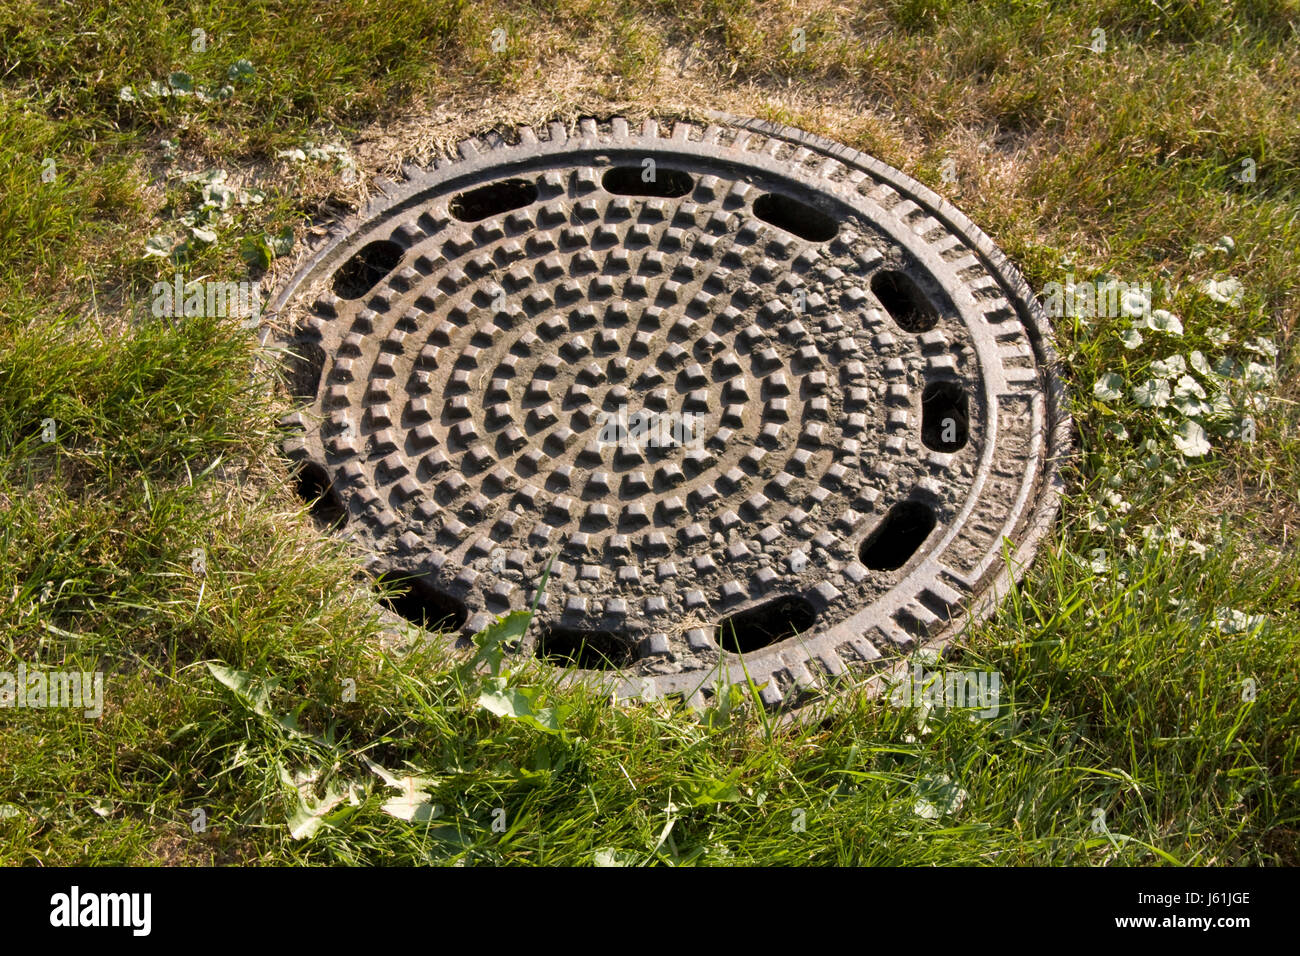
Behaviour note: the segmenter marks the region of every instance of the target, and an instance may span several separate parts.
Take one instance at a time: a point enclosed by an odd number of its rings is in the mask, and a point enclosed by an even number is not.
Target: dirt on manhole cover
[[[296,430],[285,448],[303,466],[303,483],[374,556],[374,570],[415,582],[399,610],[468,636],[503,612],[529,607],[548,560],[557,556],[523,653],[599,673],[626,696],[680,694],[697,701],[719,681],[755,681],[769,706],[803,701],[839,677],[876,673],[919,646],[945,643],[967,617],[985,613],[1008,580],[1004,538],[1016,569],[1026,564],[1054,514],[1068,428],[1043,316],[1022,279],[983,233],[933,192],[870,157],[806,133],[754,120],[718,117],[715,124],[591,121],[490,135],[461,145],[458,156],[412,177],[336,232],[281,294],[275,312],[290,320],[291,381],[306,406],[285,422]]]

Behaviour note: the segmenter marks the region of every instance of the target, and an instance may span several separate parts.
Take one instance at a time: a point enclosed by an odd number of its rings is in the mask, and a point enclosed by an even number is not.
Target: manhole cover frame
[[[937,193],[873,157],[811,133],[762,120],[709,111],[707,124],[684,119],[647,120],[638,129],[619,117],[548,123],[541,136],[531,128],[489,133],[458,145],[459,156],[438,159],[431,168],[405,167],[405,182],[389,185],[360,211],[338,222],[279,291],[262,327],[262,342],[300,348],[303,329],[276,331],[277,318],[287,314],[303,287],[331,273],[369,242],[395,236],[404,212],[421,207],[432,196],[462,193],[478,185],[511,177],[510,165],[526,167],[542,155],[551,160],[567,153],[616,165],[616,157],[662,156],[665,167],[717,127],[764,141],[774,153],[792,146],[803,166],[813,160],[848,169],[854,181],[871,181],[871,191],[890,193],[890,210],[911,226],[909,241],[921,244],[939,228],[966,248],[956,263],[982,273],[983,315],[997,315],[997,328],[970,328],[981,362],[1000,348],[1028,347],[1028,369],[988,406],[1031,420],[1032,466],[1019,487],[1009,562],[1004,557],[1001,531],[972,576],[958,575],[938,561],[962,523],[945,528],[946,539],[930,544],[883,598],[831,624],[743,655],[722,652],[714,665],[669,674],[570,670],[570,679],[598,682],[623,698],[681,696],[694,706],[703,702],[718,684],[764,684],[763,699],[770,706],[803,706],[828,687],[857,684],[876,694],[907,669],[911,653],[921,648],[940,650],[969,624],[987,617],[1024,572],[1054,520],[1063,489],[1062,466],[1072,455],[1072,428],[1047,316],[1017,269],[980,229]],[[291,436],[284,445],[291,458],[304,461],[303,443]],[[494,616],[482,611],[468,621],[461,639]],[[402,574],[380,558],[375,569]],[[302,416],[289,415],[285,423],[302,427]],[[899,613],[915,627],[899,625]],[[1002,394],[1014,397],[1002,407]],[[907,233],[887,231],[891,239]]]

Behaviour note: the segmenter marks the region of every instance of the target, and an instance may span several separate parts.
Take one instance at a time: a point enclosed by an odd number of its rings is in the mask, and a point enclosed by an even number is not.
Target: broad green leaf
[[[1094,385],[1094,396],[1104,402],[1117,401],[1121,396],[1124,383],[1122,377],[1115,373],[1104,373]]]
[[[145,256],[167,257],[171,254],[175,246],[174,238],[160,234],[150,237],[145,244]]]
[[[288,821],[291,836],[297,840],[310,839],[328,819],[332,811],[348,797],[348,788],[332,783],[319,801],[304,798],[300,788],[299,793],[299,804],[297,809]]]
[[[363,761],[371,771],[377,775],[388,786],[403,791],[407,791],[413,788],[423,789],[436,786],[440,783],[440,778],[410,775],[399,777],[373,761],[362,755]]]
[[[593,852],[592,859],[592,865],[596,867],[628,867],[637,865],[637,857],[633,853],[613,848],[602,848]]]
[[[1142,383],[1133,389],[1134,400],[1140,407],[1163,407],[1168,404],[1171,394],[1169,383],[1165,379],[1153,378]]]
[[[1243,375],[1243,383],[1249,388],[1256,391],[1266,390],[1272,387],[1275,382],[1275,373],[1272,368],[1255,362],[1248,362]]]
[[[228,79],[232,82],[247,82],[251,80],[255,74],[255,69],[253,65],[249,60],[241,58],[229,66],[227,72]]]
[[[1181,336],[1184,330],[1181,322],[1177,316],[1164,309],[1158,309],[1151,312],[1147,319],[1146,324],[1149,329],[1171,335]]]
[[[1217,303],[1230,305],[1235,307],[1240,304],[1243,292],[1243,287],[1240,281],[1234,277],[1228,277],[1221,280],[1207,279],[1202,282],[1199,287],[1204,294]]]
[[[292,251],[294,243],[293,231],[291,227],[286,227],[275,236],[267,235],[265,239],[273,254],[278,257],[285,255]]]
[[[1120,304],[1122,315],[1130,317],[1144,316],[1149,313],[1151,304],[1150,300],[1142,291],[1131,289],[1123,293]]]
[[[472,663],[473,667],[486,663],[492,676],[498,675],[505,652],[522,639],[532,619],[533,611],[513,611],[498,618],[473,638],[479,648]]]
[[[1230,635],[1252,633],[1264,625],[1267,620],[1266,615],[1251,615],[1232,608],[1225,607],[1216,609],[1214,613],[1214,621],[1217,628],[1221,633]]]
[[[739,771],[735,771],[725,779],[699,778],[686,782],[685,789],[692,805],[699,806],[728,802],[737,802],[742,798],[738,788]]]
[[[938,774],[922,778],[915,784],[918,797],[913,808],[913,812],[927,820],[959,813],[969,794],[946,774]]]
[[[505,678],[495,677],[487,681],[487,689],[480,694],[479,705],[495,715],[521,721],[545,733],[557,734],[561,733],[561,719],[563,708],[542,708],[537,706],[537,698],[541,689],[534,687],[507,686]]]
[[[274,253],[263,235],[256,236],[245,236],[240,245],[240,255],[244,262],[252,269],[260,269],[264,270],[270,267],[274,257]]]
[[[1196,421],[1188,419],[1183,421],[1173,435],[1173,440],[1176,447],[1184,456],[1191,458],[1204,456],[1210,453],[1211,449],[1204,428]]]
[[[1186,363],[1181,355],[1175,354],[1169,356],[1162,360],[1152,361],[1149,370],[1152,375],[1159,378],[1171,378],[1184,374],[1186,370]]]
[[[229,209],[236,201],[236,191],[222,182],[215,182],[204,185],[202,192],[202,198],[205,205],[214,207],[222,210]]]
[[[1178,381],[1173,391],[1172,403],[1175,408],[1188,417],[1194,417],[1210,413],[1212,409],[1210,405],[1203,401],[1206,393],[1198,381],[1189,375],[1184,375]]]
[[[1276,359],[1279,353],[1279,349],[1271,338],[1260,336],[1242,345],[1245,350],[1259,354],[1271,359]]]
[[[270,694],[265,682],[253,674],[208,661],[207,666],[211,674],[221,683],[235,693],[236,697],[256,713],[262,716],[272,717],[269,708]]]
[[[443,815],[442,807],[433,803],[425,791],[413,790],[398,796],[393,797],[381,804],[381,810],[394,818],[416,823],[427,823]]]

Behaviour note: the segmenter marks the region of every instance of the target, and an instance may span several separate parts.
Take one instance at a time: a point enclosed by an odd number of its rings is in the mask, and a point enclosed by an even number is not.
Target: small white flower
[[[1128,329],[1121,333],[1121,341],[1126,349],[1136,349],[1142,344],[1143,338],[1141,334],[1134,329]]]

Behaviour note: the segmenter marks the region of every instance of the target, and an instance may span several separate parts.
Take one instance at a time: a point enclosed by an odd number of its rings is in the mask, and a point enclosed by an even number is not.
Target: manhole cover
[[[1057,507],[1058,457],[1069,434],[1043,316],[1021,278],[981,231],[931,191],[865,155],[805,133],[762,122],[719,117],[714,125],[590,120],[463,143],[457,158],[419,172],[333,236],[282,294],[275,308],[291,321],[292,383],[306,406],[285,423],[298,429],[285,445],[311,488],[373,555],[377,572],[413,580],[401,610],[469,636],[496,615],[529,606],[548,560],[553,573],[522,652],[591,672],[604,671],[624,696],[681,694],[696,701],[719,680],[755,680],[770,706],[805,700],[837,675],[876,672],[920,645],[942,643],[1007,584],[1006,539],[1015,567],[1026,563]]]

